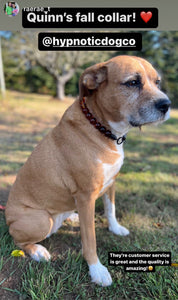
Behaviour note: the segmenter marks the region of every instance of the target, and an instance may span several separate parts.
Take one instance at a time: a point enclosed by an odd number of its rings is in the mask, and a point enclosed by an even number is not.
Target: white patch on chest
[[[53,226],[50,232],[50,233],[46,236],[49,237],[54,233],[58,231],[57,230],[62,226],[63,221],[71,215],[74,211],[71,211],[62,213],[54,215],[53,216]]]
[[[116,145],[117,151],[111,151],[118,154],[118,158],[114,164],[111,164],[103,163],[100,159],[99,162],[102,163],[104,179],[103,184],[103,186],[100,192],[101,194],[107,187],[111,186],[114,181],[114,175],[115,177],[118,173],[123,163],[124,157],[123,145]]]

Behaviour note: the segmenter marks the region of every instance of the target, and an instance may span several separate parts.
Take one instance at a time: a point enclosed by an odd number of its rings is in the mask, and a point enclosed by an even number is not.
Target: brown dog
[[[170,101],[164,93],[160,91],[159,86],[160,79],[157,73],[150,63],[141,58],[126,56],[118,56],[104,63],[97,64],[85,70],[80,79],[80,93],[79,100],[75,101],[65,113],[59,124],[41,141],[20,171],[10,193],[6,210],[6,218],[10,233],[13,237],[16,244],[23,249],[34,259],[38,261],[41,259],[50,260],[50,255],[47,249],[37,243],[54,233],[61,226],[64,219],[71,215],[75,209],[79,214],[83,254],[89,266],[90,274],[93,282],[106,286],[111,284],[112,280],[107,268],[102,265],[97,256],[94,220],[95,210],[95,202],[98,197],[103,195],[106,216],[108,220],[110,231],[120,235],[127,235],[130,231],[118,224],[115,214],[115,200],[114,183],[124,159],[123,146],[124,135],[133,127],[151,123],[157,123],[165,121],[169,116]]]

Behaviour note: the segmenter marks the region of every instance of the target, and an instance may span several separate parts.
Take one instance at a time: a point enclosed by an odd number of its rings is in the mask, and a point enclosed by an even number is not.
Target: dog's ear
[[[85,70],[80,79],[79,87],[80,91],[80,97],[86,96],[92,94],[92,92],[98,88],[102,82],[106,81],[107,79],[107,67],[102,64],[101,65],[101,66],[96,65]]]
[[[83,84],[87,89],[92,90],[96,89],[102,82],[106,80],[107,76],[107,70],[106,66],[104,66],[96,70],[90,71],[85,74],[84,73],[83,80]]]

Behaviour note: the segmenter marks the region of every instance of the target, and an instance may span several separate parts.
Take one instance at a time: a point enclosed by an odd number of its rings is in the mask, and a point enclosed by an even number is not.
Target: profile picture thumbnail
[[[16,16],[19,12],[19,6],[16,2],[10,1],[11,2],[7,2],[4,7],[4,12],[7,16],[11,17]]]

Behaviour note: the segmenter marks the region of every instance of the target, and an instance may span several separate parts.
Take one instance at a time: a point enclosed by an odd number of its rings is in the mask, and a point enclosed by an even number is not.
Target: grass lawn
[[[177,236],[178,202],[178,110],[172,110],[171,117],[167,122],[157,127],[144,127],[142,131],[134,130],[128,134],[125,146],[125,162],[117,179],[116,190],[116,206],[117,216],[121,224],[130,230],[130,235],[126,237],[116,236],[108,231],[107,222],[103,215],[104,211],[101,199],[96,201],[96,233],[99,258],[103,264],[108,265],[108,251],[172,251],[172,262],[178,262]],[[0,211],[0,300],[31,299],[35,300],[72,299],[116,299],[120,300],[127,299],[143,300],[152,299],[170,300],[178,299],[177,277],[177,267],[156,267],[155,273],[133,272],[125,272],[123,266],[109,267],[113,282],[112,286],[104,288],[97,286],[90,282],[87,265],[81,254],[81,246],[79,224],[66,221],[56,234],[41,243],[52,253],[52,260],[48,263],[32,261],[29,257],[11,257],[11,251],[18,248],[14,245],[5,223],[4,212]],[[72,103],[73,99],[67,98],[61,103],[51,100],[49,96],[8,92],[6,101],[1,101],[0,114],[0,204],[5,206],[9,191],[19,169],[26,160],[35,146],[42,138],[58,121],[67,107]]]

